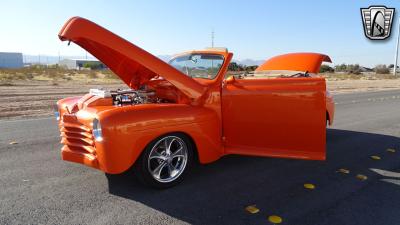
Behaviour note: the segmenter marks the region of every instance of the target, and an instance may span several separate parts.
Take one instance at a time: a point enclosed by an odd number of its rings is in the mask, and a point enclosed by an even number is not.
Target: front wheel
[[[157,188],[167,188],[175,185],[182,181],[185,175],[189,170],[193,160],[193,147],[191,141],[184,135],[178,133],[176,134],[169,134],[158,138],[150,143],[143,152],[141,156],[137,161],[135,165],[135,173],[144,184]]]

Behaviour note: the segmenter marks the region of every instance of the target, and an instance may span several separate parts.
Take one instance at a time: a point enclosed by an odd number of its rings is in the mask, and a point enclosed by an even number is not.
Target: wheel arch
[[[191,143],[193,147],[193,153],[194,159],[193,157],[194,162],[199,163],[203,163],[201,164],[212,162],[218,159],[223,155],[222,150],[221,144],[215,144],[217,143],[221,143],[220,141],[214,133],[210,132],[200,132],[204,129],[198,128],[199,124],[191,124],[191,126],[186,126],[179,129],[174,128],[157,134],[152,136],[152,138],[149,138],[147,142],[140,151],[138,158],[140,157],[146,147],[154,141],[164,136],[176,134],[180,134],[185,136]]]
[[[183,135],[188,138],[188,139],[191,143],[191,144],[193,147],[193,155],[194,159],[193,157],[194,162],[199,163],[200,163],[199,158],[199,154],[197,145],[195,141],[192,136],[188,133],[183,131],[178,131],[176,132],[172,132],[175,133],[181,134]]]

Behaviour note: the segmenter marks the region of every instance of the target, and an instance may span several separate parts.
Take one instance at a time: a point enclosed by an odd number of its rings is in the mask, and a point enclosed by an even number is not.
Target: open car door
[[[225,142],[225,150],[227,154],[237,154],[306,159],[325,160],[326,138],[326,88],[325,79],[320,77],[300,77],[298,78],[259,78],[227,79],[222,89],[222,104],[223,130]],[[275,69],[283,70],[292,68],[283,66]],[[316,65],[304,65],[311,68]]]

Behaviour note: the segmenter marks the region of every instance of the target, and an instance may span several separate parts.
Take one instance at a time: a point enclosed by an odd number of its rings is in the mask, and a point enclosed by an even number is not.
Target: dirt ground
[[[349,79],[347,80],[332,80],[328,79],[327,82],[328,89],[334,94],[346,93],[357,92],[378,91],[387,90],[391,90],[400,89],[400,79],[391,79],[369,80],[362,80],[364,79],[354,80]]]
[[[67,82],[55,85],[51,82],[25,81],[23,82],[16,82],[11,85],[0,86],[0,120],[25,117],[36,117],[53,115],[54,111],[53,110],[57,100],[67,97],[84,95],[88,92],[90,88],[97,88],[102,87],[106,89],[128,88],[125,85],[119,82],[108,84],[88,83],[90,84],[81,84],[73,82]]]
[[[71,96],[77,96],[82,95],[88,92],[90,88],[97,88],[102,87],[106,89],[128,88],[118,80],[105,83],[72,81],[55,83],[51,81],[28,81],[16,81],[12,83],[0,84],[0,120],[4,120],[17,118],[36,117],[40,117],[53,115],[53,108],[57,100]],[[342,80],[328,79],[327,84],[330,91],[335,94],[354,92],[361,92],[387,90],[400,89],[400,79],[361,80],[363,79],[353,80]]]

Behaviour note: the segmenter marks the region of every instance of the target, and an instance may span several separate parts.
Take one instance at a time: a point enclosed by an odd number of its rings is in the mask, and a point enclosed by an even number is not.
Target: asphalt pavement
[[[270,224],[266,218],[270,215],[279,215],[283,220],[283,224],[304,225],[351,224],[373,225],[382,224],[386,225],[400,224],[400,91],[378,92],[336,95],[336,115],[333,127],[327,130],[327,161],[312,161],[240,156],[227,156],[212,164],[196,166],[182,184],[166,190],[155,190],[144,187],[128,174],[107,176],[100,171],[77,164],[61,161],[60,154],[59,134],[55,119],[50,118],[4,121],[0,121],[0,224],[201,224]],[[256,214],[249,214],[243,209],[247,206],[255,204],[261,211]],[[316,187],[313,191],[303,187],[303,183],[312,183]],[[335,172],[341,168],[349,169],[350,173],[346,174]],[[368,179],[363,181],[356,178],[357,173],[365,175]],[[381,156],[380,160],[370,159],[371,154]],[[387,152],[386,148],[395,148],[396,152]]]

